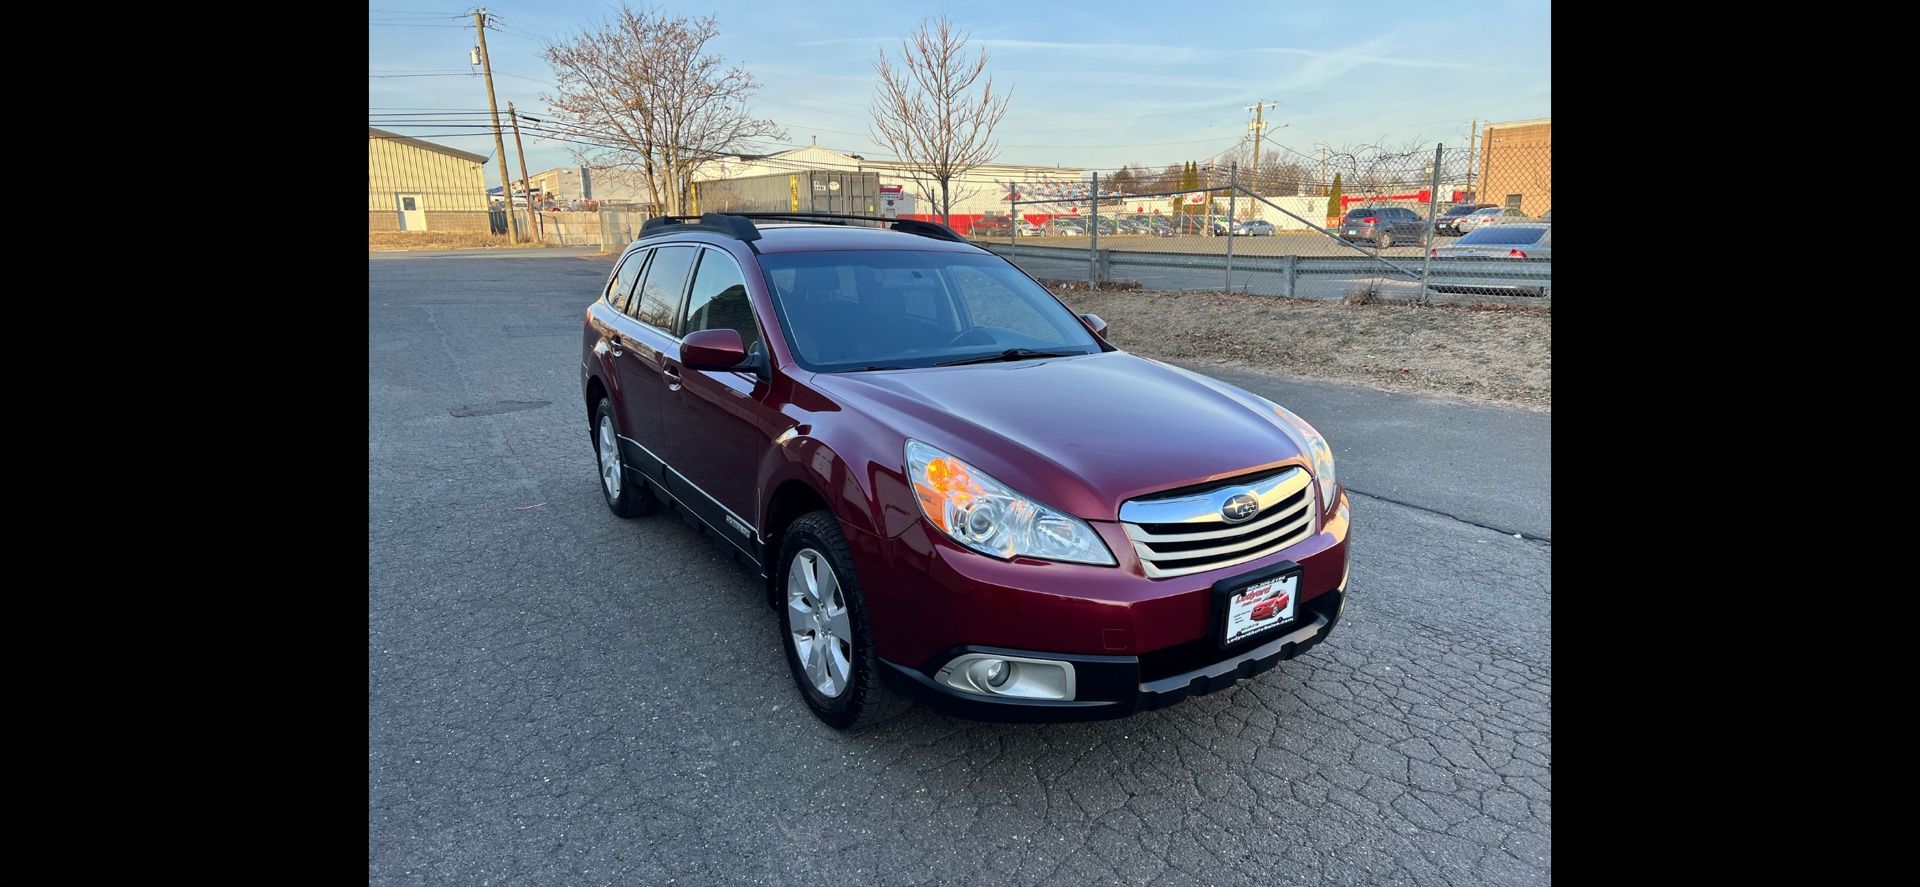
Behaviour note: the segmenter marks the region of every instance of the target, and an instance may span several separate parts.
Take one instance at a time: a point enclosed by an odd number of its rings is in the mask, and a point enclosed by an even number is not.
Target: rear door
[[[664,359],[666,378],[663,407],[662,456],[668,464],[667,487],[678,500],[722,536],[758,561],[763,557],[752,521],[758,507],[758,459],[767,449],[777,423],[764,403],[770,387],[754,369],[698,370],[680,365],[677,351]],[[682,314],[681,337],[701,330],[734,329],[749,352],[765,364],[767,350],[762,325],[753,308],[744,273],[736,259],[724,250],[702,246]]]
[[[690,271],[699,249],[692,245],[666,245],[655,247],[639,284],[629,300],[619,327],[617,345],[623,421],[628,428],[622,451],[656,483],[664,478],[661,453],[663,446],[661,417],[669,356],[678,356],[678,338],[673,332]]]
[[[627,313],[629,300],[643,273],[652,250],[638,249],[625,253],[610,278],[601,298],[588,310],[589,348],[598,365],[598,374],[608,389],[608,395],[613,405],[618,433],[629,438],[637,433],[628,422],[635,413],[635,408],[627,404],[627,392],[622,373],[622,364],[635,326]],[[640,465],[639,461],[629,461],[630,465]]]

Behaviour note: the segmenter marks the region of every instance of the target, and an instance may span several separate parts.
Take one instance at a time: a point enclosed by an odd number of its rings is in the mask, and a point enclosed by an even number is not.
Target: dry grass
[[[551,244],[526,242],[514,243],[509,236],[472,232],[448,232],[422,231],[418,232],[370,232],[370,250],[386,251],[503,248],[527,248],[551,246]]]
[[[1057,290],[1076,311],[1096,313],[1109,323],[1115,345],[1147,356],[1355,382],[1389,390],[1447,394],[1546,411],[1551,407],[1550,309],[1528,307],[1411,307],[1395,304],[1350,305],[1337,302],[1212,293]]]

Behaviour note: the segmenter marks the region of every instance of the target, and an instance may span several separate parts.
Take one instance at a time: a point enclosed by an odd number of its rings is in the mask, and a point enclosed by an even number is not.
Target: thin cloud
[[[1357,46],[1328,50],[1280,46],[1249,48],[1241,51],[1299,57],[1307,60],[1302,69],[1286,79],[1285,85],[1296,88],[1318,84],[1370,65],[1422,69],[1455,70],[1485,70],[1485,65],[1401,56],[1387,51],[1394,38],[1389,35],[1375,38]],[[1160,44],[1054,41],[1000,38],[975,38],[970,43],[992,49],[1105,54],[1153,54],[1160,60],[1169,62],[1192,58],[1207,52],[1218,52],[1222,48]],[[835,38],[800,42],[799,46],[816,47],[849,45],[891,45],[900,41],[898,36],[854,38]]]

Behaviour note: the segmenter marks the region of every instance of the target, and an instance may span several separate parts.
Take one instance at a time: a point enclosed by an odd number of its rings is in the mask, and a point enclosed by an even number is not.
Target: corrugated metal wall
[[[799,212],[826,212],[861,215],[877,215],[879,211],[878,195],[879,175],[873,172],[845,172],[806,171],[793,173],[699,182],[694,187],[699,212]]]
[[[482,165],[460,158],[423,149],[390,139],[369,138],[370,160],[369,211],[396,211],[395,194],[420,194],[422,209],[429,212],[458,211],[486,211],[488,205]]]

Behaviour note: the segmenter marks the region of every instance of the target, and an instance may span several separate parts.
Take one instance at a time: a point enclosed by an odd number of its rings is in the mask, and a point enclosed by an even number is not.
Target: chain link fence
[[[369,211],[370,243],[383,246],[404,246],[409,243],[512,246],[512,225],[518,223],[520,243],[619,249],[638,237],[641,225],[652,216],[648,205],[584,200],[562,202],[536,199],[535,212],[517,194],[510,222],[506,205],[496,197],[490,199],[477,190],[425,189],[375,191],[370,188]]]
[[[1263,164],[1261,173],[1244,175],[1232,165],[1212,187],[1148,193],[1109,189],[1096,178],[1070,196],[1011,200],[1006,215],[988,215],[972,225],[974,242],[1009,258],[1038,279],[1093,284],[1136,284],[1149,290],[1227,291],[1301,298],[1399,301],[1530,300],[1551,296],[1551,232],[1550,146],[1493,144],[1478,152],[1454,148],[1328,154],[1316,169],[1294,160]]]

